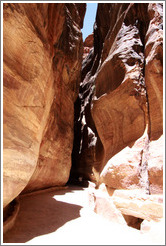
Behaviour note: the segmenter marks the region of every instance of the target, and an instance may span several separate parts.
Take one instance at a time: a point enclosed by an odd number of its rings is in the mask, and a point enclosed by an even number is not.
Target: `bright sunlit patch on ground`
[[[88,204],[88,195],[86,191],[84,192],[79,192],[81,191],[79,190],[73,190],[70,192],[68,192],[64,195],[54,195],[53,198],[58,201],[70,203],[68,204],[74,204],[84,207],[82,206],[87,206]],[[85,189],[83,188],[82,188],[82,191]]]

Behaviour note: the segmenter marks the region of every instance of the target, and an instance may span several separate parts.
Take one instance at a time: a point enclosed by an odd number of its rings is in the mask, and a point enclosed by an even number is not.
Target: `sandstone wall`
[[[80,29],[82,28],[86,5],[82,4],[60,3],[56,4],[38,3],[4,3],[3,8],[3,82],[3,174],[3,185],[4,207],[22,192],[27,192],[52,186],[62,186],[68,181],[71,167],[71,153],[73,147],[71,178],[77,178],[81,176],[85,179],[95,180],[97,184],[104,182],[108,187],[122,189],[143,188],[146,192],[157,193],[162,192],[163,180],[163,80],[163,21],[162,16],[163,8],[161,3],[113,3],[99,4],[94,29],[94,47],[92,47],[92,36],[90,36],[90,45],[82,66],[82,74],[80,74],[83,50],[82,35]]]
[[[4,81],[3,98],[3,183],[4,207],[12,201],[26,187],[25,191],[28,191],[56,185],[64,185],[67,181],[69,176],[71,164],[71,155],[73,139],[73,130],[74,102],[78,93],[83,48],[80,28],[82,28],[86,5],[84,4],[66,4],[60,3],[56,4],[38,3],[3,3],[3,55],[4,61],[3,68],[4,72],[3,77]]]
[[[162,4],[158,3],[116,3],[112,4],[99,4],[94,29],[94,48],[89,54],[83,62],[82,73],[82,81],[79,96],[75,106],[78,110],[75,119],[75,142],[74,147],[78,151],[73,153],[73,161],[79,160],[79,165],[75,164],[76,167],[74,173],[76,179],[80,175],[85,179],[95,180],[98,184],[103,182],[108,186],[112,188],[126,189],[140,188],[147,192],[158,193],[162,192],[162,147],[163,143],[162,136],[163,127],[162,125],[163,85],[162,62],[163,53],[162,46],[163,42],[162,17]],[[154,174],[155,178],[151,178]]]

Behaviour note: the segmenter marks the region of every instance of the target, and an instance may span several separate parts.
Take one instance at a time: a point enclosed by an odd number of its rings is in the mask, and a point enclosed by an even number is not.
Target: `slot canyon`
[[[164,151],[163,122],[163,3],[158,2],[144,3],[98,3],[97,11],[92,33],[83,42],[82,31],[87,3],[14,3],[3,3],[3,243],[48,244],[62,244],[74,245],[84,244],[111,245],[164,244],[165,236],[163,176],[163,157]]]

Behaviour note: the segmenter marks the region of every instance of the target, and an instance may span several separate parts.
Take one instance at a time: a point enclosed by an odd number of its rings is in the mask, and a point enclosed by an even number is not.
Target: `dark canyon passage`
[[[3,3],[3,10],[3,197],[3,205],[6,218],[15,198],[23,194],[52,187],[62,187],[69,183],[84,185],[91,181],[97,189],[103,185],[109,194],[114,190],[140,191],[147,195],[161,195],[163,190],[163,44],[163,3],[99,3],[94,26],[94,32],[83,43],[81,30],[86,9],[86,3]]]

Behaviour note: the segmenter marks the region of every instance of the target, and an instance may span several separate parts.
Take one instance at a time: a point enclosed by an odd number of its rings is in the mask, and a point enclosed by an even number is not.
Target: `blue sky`
[[[87,8],[85,16],[84,23],[82,31],[83,35],[83,42],[87,36],[93,32],[93,25],[95,21],[97,7],[97,3],[87,3]]]

